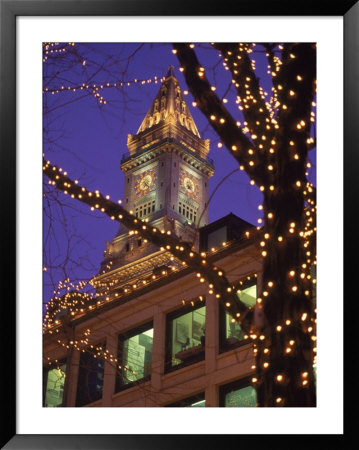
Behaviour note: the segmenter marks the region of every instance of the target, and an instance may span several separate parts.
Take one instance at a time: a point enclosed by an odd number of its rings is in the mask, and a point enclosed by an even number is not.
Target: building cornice
[[[86,312],[70,320],[73,326],[79,325],[103,313],[105,313],[116,307],[129,302],[134,299],[138,298],[150,292],[165,286],[179,280],[189,274],[194,272],[194,269],[189,267],[183,267],[185,268],[157,279],[152,282],[138,288],[137,289],[113,299],[98,306],[92,310]],[[208,261],[213,263],[221,260],[239,251],[252,246],[253,244],[253,239],[244,238],[230,243],[216,252],[208,255]]]
[[[169,252],[158,251],[145,256],[141,259],[129,263],[124,266],[119,267],[107,272],[103,274],[96,275],[91,281],[92,284],[98,283],[102,283],[110,282],[117,277],[117,279],[124,278],[129,279],[128,275],[132,274],[131,275],[131,279],[136,278],[136,274],[140,274],[152,269],[155,266],[161,265],[168,261],[171,255]]]
[[[185,162],[194,168],[208,176],[212,176],[214,173],[214,167],[213,162],[210,158],[205,159],[196,154],[183,143],[174,138],[165,138],[145,148],[133,155],[125,154],[122,159],[121,164],[121,170],[125,173],[129,170],[131,170],[159,157],[161,155],[165,153],[174,153],[181,157]]]

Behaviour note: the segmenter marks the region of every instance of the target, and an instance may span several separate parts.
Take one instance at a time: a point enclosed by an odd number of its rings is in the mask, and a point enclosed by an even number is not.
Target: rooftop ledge
[[[166,143],[175,143],[188,153],[191,156],[197,159],[201,162],[208,164],[214,170],[214,163],[213,159],[209,158],[210,157],[204,158],[191,150],[181,142],[174,138],[165,138],[149,146],[138,151],[134,155],[129,152],[124,153],[121,160],[121,166],[127,162],[136,158],[144,155],[145,153],[155,149],[160,146]]]

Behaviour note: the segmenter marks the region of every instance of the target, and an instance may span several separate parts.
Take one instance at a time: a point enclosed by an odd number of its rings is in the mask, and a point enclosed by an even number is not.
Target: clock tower
[[[198,228],[208,224],[208,205],[209,179],[214,173],[213,163],[207,156],[209,149],[209,140],[201,139],[177,79],[174,75],[174,69],[171,65],[154,100],[135,135],[128,134],[127,144],[129,152],[122,157],[121,169],[125,177],[125,184],[123,206],[141,220],[148,222],[162,231],[170,232],[184,241],[190,242],[194,248],[198,248]],[[160,252],[158,248],[130,232],[121,224],[119,230],[112,243],[107,243],[104,260],[101,266],[101,270],[94,280],[97,284],[108,284],[111,278],[114,286],[122,285],[132,280],[145,277],[157,267],[181,265],[167,252]]]

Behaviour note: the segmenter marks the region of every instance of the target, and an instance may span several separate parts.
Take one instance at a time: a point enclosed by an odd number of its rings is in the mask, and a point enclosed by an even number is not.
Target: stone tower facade
[[[201,139],[177,79],[174,75],[174,70],[171,65],[153,102],[135,135],[129,134],[127,144],[129,152],[122,157],[121,169],[125,176],[124,207],[145,222],[149,222],[163,232],[170,232],[185,241],[190,242],[194,248],[198,248],[198,228],[208,224],[209,179],[214,173],[213,163],[207,156],[209,149],[209,140]],[[150,243],[145,241],[121,225],[115,238],[107,245],[99,274],[94,278],[93,282],[99,291],[117,289],[133,282],[141,283],[158,270],[170,270],[181,264],[168,253],[162,251]]]

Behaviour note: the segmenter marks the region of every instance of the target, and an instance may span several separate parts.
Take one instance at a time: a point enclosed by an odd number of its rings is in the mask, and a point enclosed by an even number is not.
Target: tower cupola
[[[185,97],[177,79],[174,74],[174,67],[170,66],[161,86],[139,128],[136,135],[128,135],[128,140],[127,144],[131,156],[144,149],[148,143],[152,142],[156,139],[181,136],[181,140],[194,152],[205,158],[209,150],[209,140],[205,140],[201,139],[199,132],[186,102]]]

